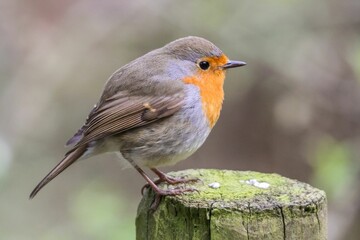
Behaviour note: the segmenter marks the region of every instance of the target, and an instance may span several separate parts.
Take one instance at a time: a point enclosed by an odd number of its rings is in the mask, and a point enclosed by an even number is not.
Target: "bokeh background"
[[[33,200],[29,201],[28,196],[33,187],[63,157],[65,142],[81,125],[100,94],[104,83],[111,73],[134,58],[177,38],[190,35],[202,36],[214,42],[232,59],[246,61],[249,65],[240,69],[229,71],[225,85],[226,96],[221,118],[204,146],[189,159],[165,171],[193,168],[214,168],[274,172],[309,183],[327,192],[329,207],[329,240],[359,239],[360,205],[360,93],[360,0],[273,0],[269,1],[237,0],[130,1],[124,0],[89,1],[81,0],[0,0],[0,239],[134,239],[136,208],[141,198],[140,189],[145,181],[132,169],[122,171],[114,155],[106,155],[77,163],[54,180]]]

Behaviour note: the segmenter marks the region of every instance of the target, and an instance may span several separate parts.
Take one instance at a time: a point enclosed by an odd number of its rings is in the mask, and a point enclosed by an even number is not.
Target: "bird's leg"
[[[192,188],[178,189],[172,189],[164,190],[159,188],[146,174],[135,162],[131,161],[130,162],[133,166],[144,178],[148,183],[148,185],[152,188],[155,193],[156,194],[155,199],[151,207],[151,209],[156,210],[160,202],[162,196],[166,196],[169,195],[173,196],[176,195],[180,195],[186,192],[193,192],[198,190]]]
[[[188,178],[190,179],[184,178],[175,178],[167,175],[161,171],[155,168],[149,168],[160,178],[152,182],[156,185],[157,185],[163,182],[167,182],[170,186],[171,185],[182,183],[193,182],[200,180],[197,178]],[[143,194],[144,189],[152,185],[149,184],[146,184],[142,187],[141,192]]]

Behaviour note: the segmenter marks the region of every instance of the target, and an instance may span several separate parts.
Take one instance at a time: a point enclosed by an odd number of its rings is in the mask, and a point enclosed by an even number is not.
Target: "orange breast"
[[[188,84],[193,84],[199,87],[203,109],[211,127],[213,127],[217,121],[220,115],[221,110],[224,97],[223,85],[225,77],[225,71],[216,67],[222,65],[227,62],[227,58],[224,54],[221,58],[213,58],[208,60],[213,67],[206,71],[199,69],[196,75],[197,76],[187,77],[183,81]]]

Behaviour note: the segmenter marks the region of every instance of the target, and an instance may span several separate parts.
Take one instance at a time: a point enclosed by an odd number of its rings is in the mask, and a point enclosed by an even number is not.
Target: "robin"
[[[117,70],[107,81],[100,99],[88,116],[85,123],[66,144],[71,147],[64,157],[43,179],[30,194],[30,198],[34,197],[43,187],[78,159],[85,159],[106,152],[118,152],[120,157],[130,163],[145,179],[158,196],[176,195],[195,190],[178,188],[167,190],[160,189],[157,184],[165,181],[170,184],[175,184],[193,180],[172,178],[156,168],[171,165],[190,156],[203,144],[219,117],[224,97],[223,86],[226,69],[244,66],[247,63],[240,61],[231,61],[217,46],[205,39],[193,36],[178,39],[158,49],[152,51],[136,59]],[[159,177],[158,181],[152,181],[138,165],[149,167]]]

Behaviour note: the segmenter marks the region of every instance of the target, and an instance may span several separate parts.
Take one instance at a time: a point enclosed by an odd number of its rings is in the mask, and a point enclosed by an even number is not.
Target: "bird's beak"
[[[245,62],[241,61],[235,61],[229,60],[229,61],[221,67],[224,69],[234,68],[244,66],[247,64]]]

